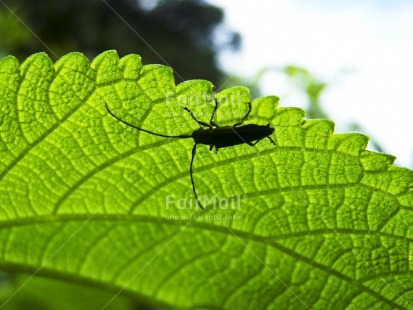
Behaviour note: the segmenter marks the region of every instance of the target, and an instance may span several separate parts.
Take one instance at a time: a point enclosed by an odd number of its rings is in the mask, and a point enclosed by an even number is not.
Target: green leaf
[[[1,291],[6,297],[11,299],[1,308],[7,310],[34,309],[57,309],[62,310],[85,309],[101,309],[113,296],[113,292],[109,290],[105,290],[97,289],[92,286],[82,285],[75,283],[66,282],[40,277],[33,277],[25,275],[19,275],[12,278],[12,283],[2,281]],[[118,296],[105,308],[106,310],[133,309],[138,309],[139,304],[134,304],[132,300],[125,296]],[[11,298],[13,291],[13,287],[17,287],[21,290]]]
[[[171,68],[157,65],[142,66],[139,55],[130,55],[120,59],[113,50],[97,56],[91,64],[79,53],[67,54],[55,64],[43,53],[33,55],[20,65],[14,57],[5,57],[0,62],[0,268],[5,272],[42,276],[109,290],[116,300],[118,294],[131,296],[139,302],[163,308],[288,309],[409,309],[413,303],[410,241],[413,237],[413,171],[393,166],[394,157],[365,150],[368,138],[358,134],[333,134],[334,123],[324,120],[304,120],[304,112],[296,108],[277,108],[278,98],[264,97],[252,101],[252,111],[246,123],[269,124],[276,130],[272,136],[276,148],[266,138],[255,146],[241,145],[222,149],[216,154],[203,145],[199,145],[194,164],[194,178],[199,196],[215,197],[222,204],[214,209],[212,202],[204,212],[194,202],[189,172],[193,139],[167,139],[145,133],[120,123],[107,112],[105,103],[123,120],[148,130],[168,135],[187,134],[200,127],[182,107],[188,106],[201,121],[208,122],[213,109],[213,86],[207,81],[188,81],[175,86]],[[242,86],[220,91],[216,96],[220,106],[213,121],[223,125],[231,125],[242,119],[248,108],[249,91]],[[5,305],[21,290],[17,285],[15,292],[3,298]],[[112,304],[112,297],[102,307]]]

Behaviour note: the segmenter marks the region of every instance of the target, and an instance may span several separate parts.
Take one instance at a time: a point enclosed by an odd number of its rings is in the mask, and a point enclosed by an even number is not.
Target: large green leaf
[[[104,104],[125,121],[155,132],[170,135],[188,134],[199,126],[182,107],[187,105],[201,121],[208,122],[213,109],[212,86],[208,81],[189,81],[175,86],[171,68],[155,65],[142,66],[139,55],[129,55],[119,60],[116,52],[110,51],[100,55],[90,64],[82,54],[72,53],[53,64],[45,54],[35,54],[20,65],[14,57],[5,57],[0,62],[0,268],[7,272],[20,272],[70,281],[111,290],[115,299],[118,293],[132,296],[141,302],[161,307],[184,308],[269,309],[368,309],[392,309],[413,308],[413,284],[410,243],[413,237],[413,172],[391,165],[395,157],[365,150],[368,138],[359,134],[333,135],[333,123],[325,120],[304,120],[304,111],[294,108],[277,108],[277,97],[267,97],[253,100],[251,113],[246,123],[271,124],[276,148],[266,138],[255,146],[241,145],[210,152],[207,146],[199,145],[194,165],[194,179],[199,195],[230,200],[217,209],[210,203],[204,212],[194,203],[189,171],[193,139],[170,139],[154,136],[126,126],[109,115]],[[216,94],[220,105],[214,120],[219,124],[230,125],[242,119],[250,100],[248,89],[236,86]],[[3,298],[6,303],[15,295]]]

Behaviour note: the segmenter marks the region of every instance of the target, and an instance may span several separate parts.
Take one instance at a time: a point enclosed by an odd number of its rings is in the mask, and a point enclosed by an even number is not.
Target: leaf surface
[[[5,57],[0,62],[0,265],[3,271],[40,275],[103,288],[131,296],[142,302],[163,308],[288,309],[397,309],[410,308],[413,303],[410,243],[412,239],[413,171],[391,165],[395,157],[365,150],[368,138],[359,134],[333,134],[334,123],[324,120],[304,120],[304,112],[296,108],[279,108],[277,97],[264,97],[252,101],[252,111],[246,123],[269,124],[276,130],[272,136],[276,148],[266,138],[254,147],[242,145],[221,149],[217,154],[199,144],[194,164],[194,178],[199,196],[211,199],[206,211],[200,210],[193,199],[189,170],[193,140],[161,138],[126,126],[109,115],[104,104],[125,121],[154,132],[169,135],[189,134],[199,126],[182,107],[190,107],[196,117],[207,123],[214,108],[211,83],[202,80],[188,81],[175,86],[171,68],[158,65],[142,65],[140,56],[130,55],[119,59],[115,51],[108,51],[95,58],[91,64],[79,53],[68,54],[54,64],[44,53],[33,55],[20,65],[14,57]],[[241,86],[219,92],[216,97],[220,105],[214,121],[221,125],[231,125],[241,120],[248,109],[249,91]],[[222,206],[214,209],[214,200]]]

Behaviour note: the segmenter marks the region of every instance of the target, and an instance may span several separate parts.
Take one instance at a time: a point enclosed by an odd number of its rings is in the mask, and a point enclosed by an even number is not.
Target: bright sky
[[[348,132],[348,126],[352,121],[360,124],[367,134],[375,138],[387,152],[397,157],[396,164],[406,167],[413,167],[413,126],[412,122],[413,102],[413,0],[387,0],[343,1],[337,0],[292,0],[288,1],[274,0],[240,0],[236,1],[224,0],[208,0],[225,10],[227,28],[241,33],[243,41],[242,50],[237,53],[224,52],[221,56],[222,65],[227,72],[251,78],[263,67],[274,66],[279,67],[292,64],[304,67],[321,79],[334,82],[321,98],[323,106],[329,116],[336,124],[336,133]],[[277,73],[266,74],[260,86],[264,95],[278,95],[281,99],[280,106],[296,106],[303,107],[305,100],[302,96],[292,95],[293,83]]]

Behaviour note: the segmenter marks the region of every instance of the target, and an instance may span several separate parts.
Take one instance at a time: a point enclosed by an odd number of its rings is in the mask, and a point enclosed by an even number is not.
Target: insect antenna
[[[144,132],[154,135],[162,137],[171,138],[192,138],[192,136],[190,135],[173,135],[175,136],[161,134],[150,131],[136,126],[123,120],[113,113],[109,108],[107,104],[108,103],[105,103],[107,111],[116,119],[122,123],[126,125]]]
[[[193,119],[201,126],[206,126],[204,127],[212,128],[212,126],[204,122],[197,120],[196,118],[191,111],[192,110],[190,110],[186,107],[184,107],[184,111],[185,110],[189,113],[192,118]]]
[[[213,120],[214,117],[218,107],[218,102],[215,95],[214,97],[213,95],[214,102],[215,104],[213,112],[211,115],[210,121],[210,125],[217,127],[219,127]]]
[[[252,107],[251,105],[251,101],[249,102],[248,103],[248,109],[247,113],[246,113],[241,121],[233,125],[233,127],[236,127],[242,125],[242,124],[246,119],[249,115],[251,111]]]
[[[197,202],[197,203],[201,209],[206,209],[202,205],[198,198],[196,191],[194,182],[193,177],[193,163],[196,151],[196,148],[197,144],[195,143],[192,150],[192,156],[190,166],[190,171],[191,181],[195,198]]]

